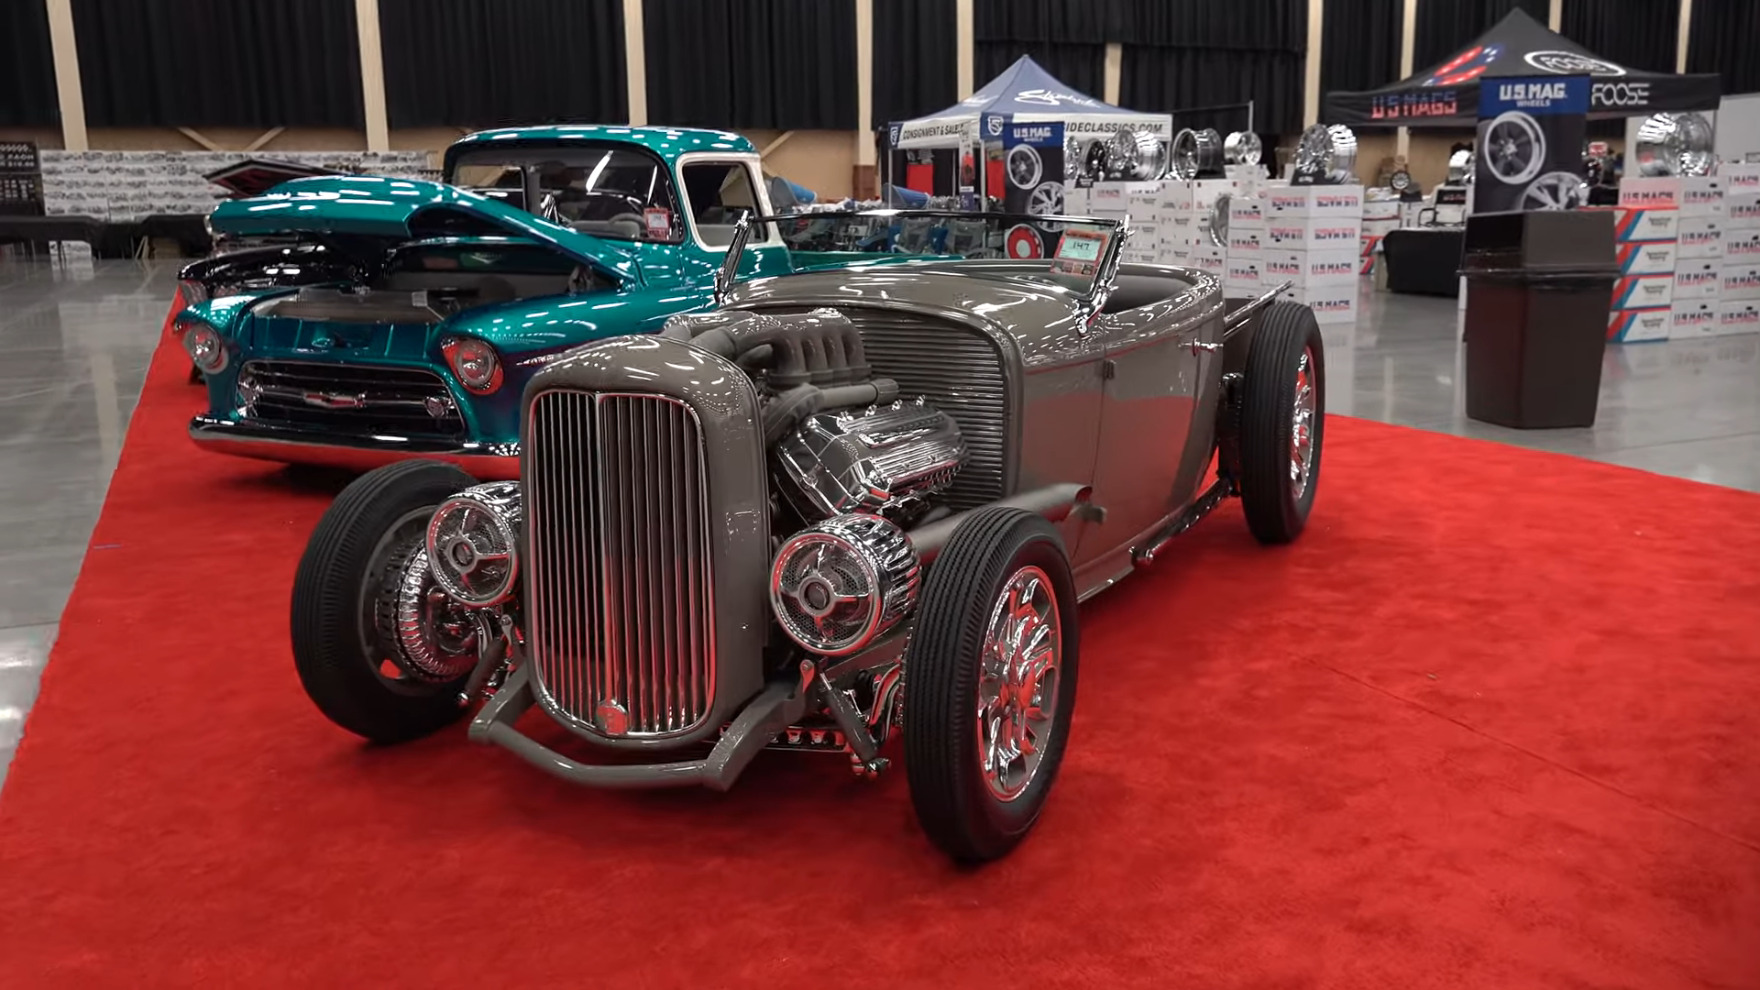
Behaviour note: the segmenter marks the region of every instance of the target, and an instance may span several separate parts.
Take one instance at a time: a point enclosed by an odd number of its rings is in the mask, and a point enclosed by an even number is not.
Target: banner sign
[[[1591,80],[1588,75],[1554,76],[1502,77],[1480,80],[1478,98],[1479,123],[1474,176],[1473,209],[1475,213],[1568,208],[1585,205],[1587,186],[1582,174],[1586,119],[1591,105]]]
[[[988,194],[1001,200],[1003,212],[1038,216],[1064,214],[1064,147],[1066,131],[1063,122],[1021,121],[1010,115],[986,114],[983,124],[988,159],[993,163],[992,175],[1000,174],[1000,182],[992,185]],[[1022,259],[1048,257],[1057,239],[1055,232],[1033,225],[1020,224],[1006,233],[1005,249],[1009,256]]]

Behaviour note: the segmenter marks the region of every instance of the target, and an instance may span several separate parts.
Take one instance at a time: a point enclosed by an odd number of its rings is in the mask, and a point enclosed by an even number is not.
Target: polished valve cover
[[[783,491],[797,512],[811,520],[857,511],[880,512],[903,507],[909,501],[943,490],[951,483],[967,453],[958,427],[950,417],[921,398],[863,409],[822,412],[809,417],[798,430],[778,443],[775,452]]]

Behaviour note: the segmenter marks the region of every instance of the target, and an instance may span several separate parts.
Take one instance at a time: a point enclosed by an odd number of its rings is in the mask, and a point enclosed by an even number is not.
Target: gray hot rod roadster
[[[372,471],[345,488],[318,525],[297,571],[291,638],[300,678],[319,710],[344,729],[386,743],[435,732],[485,697],[468,731],[568,780],[605,787],[729,786],[763,748],[844,752],[859,775],[884,771],[883,745],[898,731],[913,805],[929,838],[958,860],[986,860],[1008,852],[1038,819],[1067,745],[1079,669],[1078,603],[1155,560],[1171,540],[1229,496],[1240,496],[1249,528],[1262,543],[1285,543],[1301,533],[1316,495],[1323,429],[1324,365],[1320,333],[1309,310],[1275,296],[1227,301],[1216,278],[1195,270],[1119,263],[1123,225],[1079,218],[982,218],[1006,231],[1037,224],[1047,258],[943,256],[945,227],[974,222],[972,215],[884,212],[765,218],[802,250],[888,250],[891,262],[732,282],[749,224],[737,230],[714,311],[675,317],[660,334],[607,339],[553,356],[524,389],[520,480],[480,484],[453,465],[413,460]],[[567,730],[574,756],[540,744],[515,725],[534,705]]]

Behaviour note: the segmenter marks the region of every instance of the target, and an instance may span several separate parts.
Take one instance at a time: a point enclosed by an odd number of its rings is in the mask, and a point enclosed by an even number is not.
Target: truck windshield
[[[581,232],[615,240],[678,243],[684,234],[675,190],[664,164],[655,156],[635,148],[613,144],[583,145],[562,148],[489,148],[460,155],[446,181],[539,214],[552,207],[560,221]]]

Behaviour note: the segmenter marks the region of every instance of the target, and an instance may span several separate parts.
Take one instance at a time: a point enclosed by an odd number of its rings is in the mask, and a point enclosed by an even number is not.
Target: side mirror
[[[744,249],[751,236],[752,219],[750,213],[742,212],[734,228],[723,264],[716,274],[714,280],[714,300],[717,307],[723,305],[731,288],[737,280],[738,269]]]

